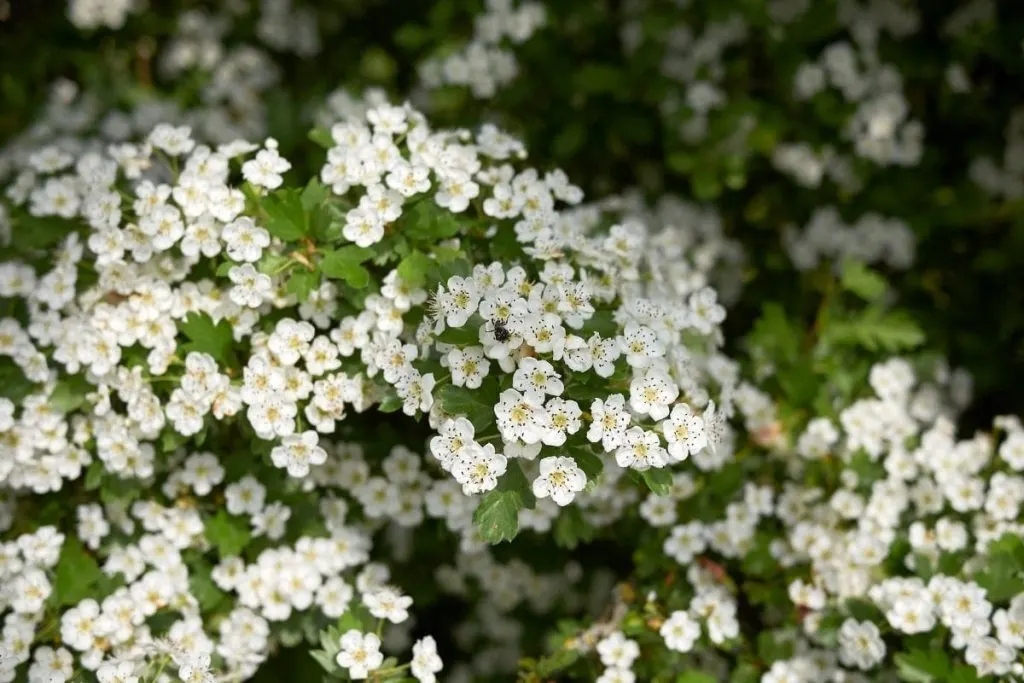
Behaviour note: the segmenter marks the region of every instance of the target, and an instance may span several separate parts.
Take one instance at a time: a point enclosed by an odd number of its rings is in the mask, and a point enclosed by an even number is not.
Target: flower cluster
[[[467,87],[476,99],[489,99],[516,77],[518,70],[514,52],[503,44],[515,46],[524,43],[547,21],[545,4],[531,1],[516,3],[511,0],[486,0],[484,11],[473,18],[473,37],[458,51],[438,57],[432,57],[420,64],[418,70],[422,87],[430,89],[446,86]]]
[[[1024,115],[1001,100],[1005,41],[986,41],[999,14],[991,0],[974,0],[950,11],[889,0],[627,3],[614,6],[614,26],[594,3],[483,2],[468,42],[452,41],[465,9],[447,0],[429,6],[267,0],[146,8],[136,3],[68,0],[67,16],[88,41],[106,39],[101,66],[54,85],[39,115],[0,152],[0,683],[210,683],[253,679],[411,681],[597,680],[603,683],[777,683],[1024,680],[1024,424],[1002,415],[990,431],[958,437],[972,379],[919,350],[928,341],[884,274],[944,294],[929,257],[947,224],[998,226],[1012,222],[1022,190]],[[985,122],[998,145],[972,140],[954,155],[924,145]],[[981,259],[994,272],[1010,259],[1008,250]],[[22,89],[18,75],[2,84],[13,103]]]
[[[581,204],[582,192],[560,172],[516,171],[505,159],[522,154],[519,142],[488,126],[478,132],[432,130],[414,109],[381,103],[330,127],[326,164],[300,194],[284,183],[292,168],[273,140],[206,145],[186,127],[159,123],[142,141],[120,142],[76,154],[58,141],[29,155],[6,194],[16,258],[0,266],[4,294],[28,314],[4,319],[2,352],[29,384],[23,400],[3,402],[3,480],[22,506],[49,492],[101,490],[101,500],[76,507],[73,543],[53,526],[41,527],[50,549],[43,560],[24,554],[35,535],[17,536],[8,565],[10,676],[31,657],[34,672],[52,665],[64,681],[78,665],[104,679],[172,666],[184,682],[251,676],[282,636],[273,625],[301,618],[306,628],[355,614],[402,625],[413,600],[389,586],[386,567],[369,563],[374,533],[389,524],[410,530],[436,518],[459,536],[465,558],[487,558],[485,540],[512,536],[518,526],[544,532],[576,498],[590,525],[625,515],[637,493],[622,474],[663,470],[690,457],[709,469],[729,452],[726,414],[738,379],[734,366],[717,351],[724,312],[700,267],[684,260],[697,235],[675,226],[652,232],[634,218],[606,227],[603,210]],[[428,421],[437,435],[396,445],[374,464],[359,441],[338,440],[356,415],[396,411]],[[383,669],[380,639],[357,620],[325,653],[355,679]],[[430,639],[413,647],[412,673],[429,681],[441,666]],[[59,594],[56,613],[48,600],[55,580],[83,571],[83,595]],[[48,231],[54,258],[38,262],[39,246],[19,240],[27,223]],[[48,617],[60,620],[61,649],[30,648]],[[476,560],[458,572],[498,587]],[[246,465],[246,448],[270,466]],[[709,386],[724,396],[716,413]],[[493,259],[499,247],[512,266]]]

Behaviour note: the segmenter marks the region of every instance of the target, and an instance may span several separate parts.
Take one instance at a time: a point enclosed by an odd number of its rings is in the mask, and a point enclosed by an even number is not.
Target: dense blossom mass
[[[5,292],[29,310],[29,324],[4,319],[4,353],[38,387],[17,406],[6,399],[4,481],[9,490],[41,496],[84,478],[125,492],[77,509],[77,535],[87,548],[108,557],[101,569],[113,591],[102,600],[76,601],[58,614],[63,640],[84,667],[102,676],[127,662],[143,670],[155,658],[170,658],[183,680],[254,671],[272,643],[270,625],[314,608],[335,619],[356,599],[374,617],[401,624],[413,603],[369,564],[373,532],[387,521],[407,529],[436,517],[461,538],[466,557],[487,557],[471,518],[481,495],[523,478],[540,501],[523,512],[522,527],[544,531],[573,500],[596,519],[621,516],[636,492],[621,486],[624,471],[661,470],[694,454],[705,468],[728,456],[726,424],[709,393],[736,390],[736,369],[716,351],[724,310],[684,258],[694,235],[673,227],[651,233],[636,220],[601,228],[602,209],[580,205],[581,193],[562,174],[520,170],[505,162],[520,144],[496,131],[432,131],[420,113],[384,103],[332,126],[326,164],[301,195],[276,194],[290,165],[274,143],[198,144],[188,127],[160,124],[141,142],[109,145],[73,156],[52,145],[30,155],[6,195],[17,215],[82,225],[57,240],[52,268],[40,272],[19,259],[2,265]],[[46,572],[58,562],[67,535],[48,525],[12,541],[11,592],[10,673],[26,658],[53,586]],[[374,466],[358,441],[340,439],[347,417],[377,409],[423,417],[436,432],[419,452],[398,444]],[[352,629],[341,636],[336,661],[356,679],[381,666],[379,637]],[[291,243],[286,202],[295,197],[300,214],[307,209],[338,217],[319,233]],[[204,630],[205,601],[193,592],[198,571],[217,596],[236,602],[214,634]],[[418,243],[430,251],[412,251],[376,285],[351,286],[382,243],[375,264]],[[296,496],[308,496],[319,533],[299,533],[291,524]],[[248,561],[224,548],[238,536],[272,543]],[[520,259],[469,264],[499,242]],[[293,283],[316,265],[327,277],[296,294]],[[453,239],[437,244],[403,237],[402,226],[412,235],[442,230]],[[165,633],[154,633],[147,620],[159,612],[175,615]],[[241,435],[253,442],[235,456],[216,446]],[[285,471],[287,480],[258,477],[261,452],[266,464]],[[210,540],[219,545],[220,560],[204,570]],[[456,271],[428,290],[426,272]],[[479,217],[455,223],[473,201]],[[38,557],[22,550],[45,542],[49,551]],[[70,406],[57,399],[82,387]],[[435,658],[422,655],[428,673]]]
[[[919,12],[896,1],[828,3],[835,35],[805,37],[816,4],[782,0],[712,12],[699,2],[623,2],[614,31],[623,59],[654,58],[654,106],[676,171],[693,172],[693,200],[637,190],[590,198],[584,185],[501,126],[503,98],[540,84],[534,60],[561,30],[574,46],[598,22],[590,6],[567,18],[558,3],[487,0],[467,34],[431,47],[431,33],[454,15],[440,2],[425,27],[403,27],[393,42],[416,53],[408,94],[328,83],[311,102],[283,103],[288,69],[316,61],[348,18],[293,0],[188,7],[166,32],[133,46],[133,85],[113,97],[88,83],[58,82],[33,123],[0,150],[0,683],[216,683],[274,676],[288,680],[527,681],[798,683],[890,681],[967,683],[1024,679],[1024,424],[1013,416],[997,416],[991,431],[959,436],[957,421],[970,402],[971,377],[919,348],[926,340],[882,274],[915,268],[919,225],[879,186],[929,164],[926,119],[909,95],[917,79],[888,48],[921,32]],[[1005,125],[1005,149],[963,164],[973,197],[1020,199],[1024,119],[1018,110]],[[743,242],[747,226],[770,227],[778,257],[763,269],[814,278],[809,323],[747,284],[762,263]],[[762,77],[732,68],[735,52],[755,45],[771,54],[792,33],[801,59],[778,58],[785,87],[775,113],[736,94]],[[123,31],[151,17],[139,3],[69,0],[66,17],[79,31]],[[585,96],[629,91],[612,66],[590,64],[564,86]],[[959,40],[995,12],[992,2],[973,0],[948,18],[943,33]],[[717,194],[743,188],[758,156],[775,184],[756,189],[737,215]],[[938,65],[950,99],[972,93],[972,75],[958,62]],[[727,335],[727,310],[744,310],[752,300],[760,315],[742,342]],[[375,47],[360,63],[360,84],[397,67]],[[782,214],[778,207],[807,192],[821,193],[813,205]],[[555,156],[577,144],[567,130],[550,145]]]

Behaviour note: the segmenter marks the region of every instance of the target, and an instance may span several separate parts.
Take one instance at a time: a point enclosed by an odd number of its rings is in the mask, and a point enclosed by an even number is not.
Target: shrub
[[[4,131],[29,123],[0,153],[0,478],[6,495],[0,508],[0,679],[134,683],[264,680],[564,680],[762,683],[887,680],[963,683],[1022,679],[1024,550],[1020,544],[1024,426],[1006,414],[970,437],[971,374],[951,367],[919,291],[943,253],[930,236],[941,221],[1011,220],[1016,205],[1015,116],[983,87],[989,58],[1010,70],[1005,42],[978,41],[987,5],[919,10],[889,3],[533,3],[331,6],[284,2],[143,6],[73,0],[66,16],[84,34],[2,86],[14,103]],[[986,120],[1009,118],[1003,164],[984,159],[1000,146],[981,141],[964,154],[924,145],[932,132],[976,124],[978,102],[996,103]],[[73,62],[81,84],[58,80],[41,111],[30,103],[39,84]],[[916,57],[943,23],[956,56]],[[980,363],[987,393],[999,363]]]

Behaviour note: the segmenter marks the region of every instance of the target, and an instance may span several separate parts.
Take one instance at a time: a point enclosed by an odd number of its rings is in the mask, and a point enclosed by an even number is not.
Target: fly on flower
[[[490,327],[487,331],[492,333],[496,341],[500,343],[506,343],[511,337],[511,333],[507,327],[508,323],[507,319],[494,319],[496,320],[489,321]]]

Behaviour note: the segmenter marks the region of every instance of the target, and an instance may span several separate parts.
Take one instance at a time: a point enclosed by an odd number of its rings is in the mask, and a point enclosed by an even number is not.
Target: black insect
[[[507,320],[494,320],[492,323],[492,330],[495,340],[500,343],[508,341],[511,336],[511,334],[507,327]]]

